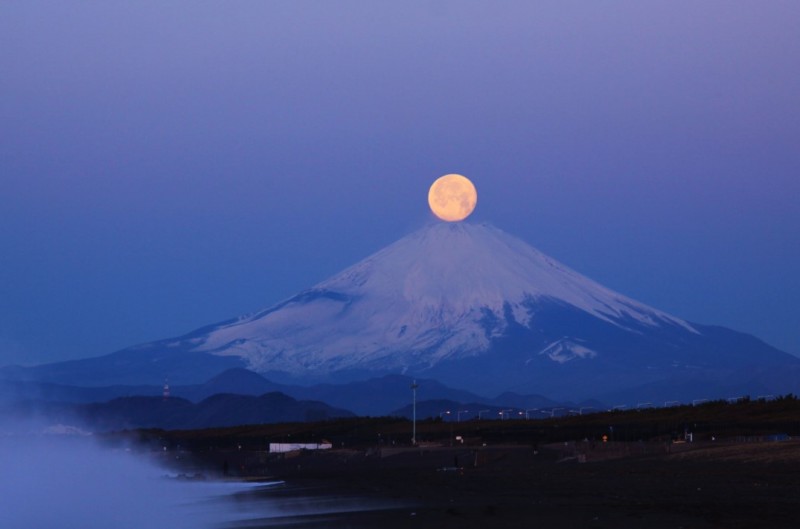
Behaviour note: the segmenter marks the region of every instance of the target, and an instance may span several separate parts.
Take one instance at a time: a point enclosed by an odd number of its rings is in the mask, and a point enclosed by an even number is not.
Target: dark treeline
[[[753,400],[746,397],[735,401],[712,401],[699,404],[609,412],[530,420],[521,419],[450,422],[434,419],[417,422],[417,438],[418,442],[461,443],[473,445],[506,443],[535,445],[555,442],[583,440],[618,442],[683,440],[690,433],[694,441],[717,440],[754,440],[779,436],[800,436],[800,401],[793,394],[769,400]],[[393,417],[357,417],[317,422],[252,425],[194,430],[141,429],[104,434],[108,442],[130,442],[155,448],[180,449],[191,451],[220,449],[264,450],[269,443],[314,442],[329,441],[337,448],[364,448],[411,445],[412,421]]]

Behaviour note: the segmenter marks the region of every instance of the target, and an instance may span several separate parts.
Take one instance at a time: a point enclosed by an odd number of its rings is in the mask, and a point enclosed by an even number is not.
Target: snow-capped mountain
[[[194,333],[168,345],[180,349],[241,358],[249,368],[280,380],[345,380],[395,372],[436,377],[449,384],[468,389],[534,391],[558,397],[583,397],[572,384],[593,392],[660,380],[685,370],[733,368],[754,364],[790,361],[794,358],[744,335],[687,322],[608,289],[547,256],[526,243],[490,225],[463,223],[435,223],[411,234],[297,296],[262,311]]]
[[[301,376],[318,376],[344,370],[424,370],[444,361],[487,354],[494,340],[506,334],[512,325],[534,330],[537,326],[537,306],[557,302],[581,311],[609,325],[628,330],[634,327],[678,327],[690,333],[698,333],[690,324],[607,289],[550,258],[520,240],[488,225],[438,223],[408,236],[312,288],[276,306],[220,326],[192,340],[193,350],[243,357],[256,372],[280,371]],[[595,353],[574,341],[560,337],[535,352],[561,363],[572,357],[591,357]]]
[[[183,337],[131,348],[105,357],[105,373],[121,366],[171,369],[173,365],[185,371],[193,362],[200,367],[242,365],[280,382],[347,381],[394,373],[435,378],[451,386],[489,395],[508,390],[565,399],[596,397],[640,387],[666,387],[685,379],[695,380],[700,388],[733,380],[743,384],[756,367],[799,366],[800,360],[747,335],[722,328],[690,323],[605,288],[492,225],[464,223],[435,223],[407,236],[304,292],[263,311],[200,329]]]

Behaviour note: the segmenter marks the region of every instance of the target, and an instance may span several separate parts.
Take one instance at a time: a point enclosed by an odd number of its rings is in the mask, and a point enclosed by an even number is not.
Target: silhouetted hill
[[[252,371],[242,368],[231,368],[220,373],[202,384],[177,386],[171,388],[171,394],[191,400],[195,402],[199,402],[214,395],[228,393],[232,394],[256,396],[271,392],[280,391],[287,394],[292,394],[290,386],[283,386],[272,382]]]
[[[495,416],[500,410],[512,408],[524,413],[528,410],[571,409],[590,408],[600,410],[609,408],[599,402],[565,403],[555,401],[539,395],[522,395],[508,391],[494,398],[487,398],[465,391],[451,388],[431,379],[415,379],[401,375],[388,375],[368,380],[341,384],[323,384],[304,386],[277,384],[252,371],[241,368],[233,368],[221,372],[202,384],[170,386],[171,399],[179,399],[209,406],[214,403],[203,402],[213,396],[225,395],[232,403],[235,396],[255,397],[270,393],[279,392],[299,401],[321,401],[332,407],[351,411],[362,416],[411,415],[412,390],[411,385],[416,382],[418,402],[429,401],[448,401],[438,409],[420,408],[420,412],[436,416],[444,410],[490,409]],[[130,386],[78,387],[28,381],[0,381],[0,402],[15,403],[26,401],[48,402],[51,409],[57,404],[100,404],[104,406],[111,400],[126,397],[129,403],[138,402],[134,397],[146,397],[161,400],[164,386]],[[206,420],[213,420],[217,424],[233,425],[245,415],[242,410],[226,418],[224,414],[211,414],[207,411]],[[159,413],[148,420],[174,423],[181,419],[168,415],[163,406]],[[239,403],[243,410],[252,406],[250,399],[242,399]],[[145,419],[134,414],[130,418],[137,424]],[[408,413],[397,411],[408,408]]]
[[[121,397],[102,403],[76,404],[54,402],[30,401],[7,405],[2,411],[3,415],[18,418],[38,418],[49,422],[76,423],[84,428],[101,431],[141,428],[192,429],[266,423],[320,421],[336,418],[355,416],[351,411],[332,407],[318,401],[300,401],[279,392],[273,392],[258,396],[220,394],[212,396],[198,403],[177,397],[168,398],[143,396]]]
[[[219,394],[208,398],[196,405],[193,421],[208,426],[230,426],[244,424],[320,421],[340,417],[354,417],[353,413],[347,410],[332,407],[322,402],[306,400],[301,401],[279,392],[271,392],[257,397],[227,394]]]
[[[170,385],[170,395],[198,403],[214,395],[226,393],[255,396],[278,391],[299,400],[322,401],[332,406],[351,410],[359,415],[382,416],[412,401],[411,385],[415,381],[410,377],[399,375],[388,375],[368,380],[341,384],[321,384],[310,386],[288,385],[275,383],[252,371],[242,368],[232,368],[222,371],[202,384],[184,385]],[[161,397],[163,392],[163,385],[83,387],[28,381],[0,380],[0,402],[17,402],[30,400],[72,403],[103,403],[115,398],[137,396]],[[434,380],[421,379],[416,381],[418,397],[422,399],[449,399],[460,402],[480,401],[484,398],[466,391],[450,388]]]
[[[299,398],[320,400],[335,406],[343,407],[352,410],[360,415],[375,416],[387,415],[391,411],[411,403],[413,399],[411,387],[415,379],[401,375],[387,375],[367,380],[340,384],[320,384],[308,387],[296,386],[285,386],[287,393]],[[434,399],[447,399],[459,402],[467,402],[481,399],[481,397],[469,392],[448,387],[432,379],[417,379],[417,398],[427,400]]]

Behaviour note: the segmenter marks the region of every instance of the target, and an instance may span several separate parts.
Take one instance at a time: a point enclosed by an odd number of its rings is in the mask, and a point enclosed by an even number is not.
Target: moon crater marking
[[[472,182],[464,176],[456,174],[448,174],[439,178],[431,185],[428,195],[429,205],[432,211],[439,219],[449,222],[455,222],[463,220],[472,213],[477,203],[477,191]]]

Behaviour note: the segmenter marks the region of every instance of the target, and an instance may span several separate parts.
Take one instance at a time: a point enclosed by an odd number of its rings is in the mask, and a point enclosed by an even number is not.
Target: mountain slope
[[[567,268],[518,239],[487,225],[439,223],[414,233],[309,290],[274,307],[209,330],[186,343],[194,350],[244,358],[252,369],[267,373],[275,371],[304,376],[346,371],[398,370],[416,373],[444,361],[480,355],[490,349],[494,340],[507,334],[515,326],[531,329],[538,326],[537,306],[555,301],[621,329],[670,327],[697,334],[691,324],[616,293]],[[542,345],[541,352],[559,363],[575,357],[593,357],[597,352],[571,340],[555,340]]]
[[[185,336],[130,348],[80,365],[58,365],[25,371],[26,375],[53,382],[66,382],[71,376],[114,383],[132,383],[161,370],[161,377],[202,380],[221,367],[247,367],[279,383],[345,382],[395,374],[435,379],[449,386],[487,397],[505,391],[541,395],[560,400],[578,400],[645,387],[681,387],[680,380],[705,378],[721,387],[746,387],[747,373],[758,367],[788,368],[800,365],[800,360],[743,333],[689,322],[616,293],[548,257],[526,243],[491,226],[462,223],[435,223],[411,234],[314,287],[263,311],[193,331]],[[761,380],[753,391],[771,390]],[[696,397],[676,394],[673,399]]]
[[[655,381],[666,381],[692,374],[762,365],[796,365],[798,360],[747,335],[725,329],[690,323],[610,290],[563,265],[516,238],[488,225],[439,223],[417,231],[299,295],[266,310],[190,335],[180,343],[194,351],[242,358],[249,367],[279,380],[344,380],[395,372],[433,377],[449,385],[485,395],[507,390],[541,393],[557,399],[584,398],[608,392],[610,388],[638,386]]]

